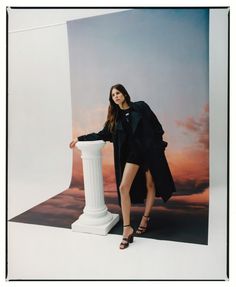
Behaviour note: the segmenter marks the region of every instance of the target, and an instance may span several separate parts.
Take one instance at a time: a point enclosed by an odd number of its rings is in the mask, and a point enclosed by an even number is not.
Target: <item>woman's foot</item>
[[[133,238],[134,230],[131,225],[124,225],[123,231],[123,235],[122,242],[120,244],[120,249],[124,249],[128,247],[129,243],[132,243],[133,242]]]
[[[148,216],[144,215],[142,218],[141,222],[138,228],[135,233],[138,234],[142,234],[146,232],[147,230],[148,224],[147,226],[149,219],[150,221],[150,216]]]

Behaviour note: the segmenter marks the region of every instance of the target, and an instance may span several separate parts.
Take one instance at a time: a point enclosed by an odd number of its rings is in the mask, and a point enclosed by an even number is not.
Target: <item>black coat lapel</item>
[[[119,118],[116,123],[116,130],[123,131],[124,131],[124,129],[120,118]]]
[[[132,133],[134,134],[138,125],[140,121],[142,116],[138,112],[134,110],[135,111],[132,111],[130,115],[131,121]]]

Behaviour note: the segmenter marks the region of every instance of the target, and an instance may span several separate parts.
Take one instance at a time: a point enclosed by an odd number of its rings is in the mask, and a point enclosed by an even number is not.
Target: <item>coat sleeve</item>
[[[94,141],[99,140],[108,141],[112,142],[112,133],[108,130],[108,126],[107,123],[105,123],[104,128],[97,133],[91,133],[77,137],[78,141]]]
[[[145,113],[155,131],[156,132],[159,134],[163,135],[164,133],[164,131],[161,124],[160,123],[155,114],[151,109],[147,103],[143,101],[142,102],[144,107]]]

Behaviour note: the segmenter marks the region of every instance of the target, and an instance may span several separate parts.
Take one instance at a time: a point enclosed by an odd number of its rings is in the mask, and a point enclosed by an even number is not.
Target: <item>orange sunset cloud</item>
[[[189,133],[191,133],[196,136],[197,140],[194,144],[196,145],[197,144],[199,148],[208,149],[209,147],[209,105],[205,104],[199,117],[199,118],[196,119],[191,116],[188,117],[184,120],[176,120],[176,123],[178,127],[182,127],[183,129]]]

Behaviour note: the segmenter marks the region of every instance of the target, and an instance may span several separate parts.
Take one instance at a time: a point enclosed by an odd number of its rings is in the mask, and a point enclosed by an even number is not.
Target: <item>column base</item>
[[[113,214],[109,212],[111,216],[112,219],[108,222],[104,224],[98,225],[90,225],[84,224],[80,218],[73,223],[71,224],[72,231],[78,232],[95,234],[102,235],[107,235],[112,228],[118,223],[119,219],[119,214]]]

